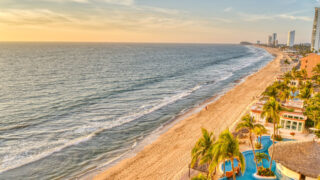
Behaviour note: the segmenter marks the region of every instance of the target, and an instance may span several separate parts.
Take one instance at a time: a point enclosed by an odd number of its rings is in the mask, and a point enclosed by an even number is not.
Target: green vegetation
[[[275,176],[274,172],[268,168],[260,167],[259,168],[257,174],[261,176]]]
[[[194,167],[197,162],[200,165],[207,164],[209,167],[212,162],[212,159],[208,158],[208,155],[212,149],[214,145],[215,138],[213,133],[212,132],[208,132],[206,129],[202,128],[202,136],[196,143],[193,149],[192,150],[191,155],[192,159],[191,163],[191,167]],[[213,172],[209,170],[207,176],[209,176],[210,172]]]
[[[195,163],[199,162],[199,165],[204,164],[208,165],[208,173],[206,178],[201,174],[193,178],[196,179],[211,179],[214,171],[216,167],[220,162],[224,162],[230,160],[232,165],[233,179],[236,179],[236,172],[234,166],[234,161],[236,158],[239,162],[242,173],[245,169],[245,163],[244,158],[242,154],[239,149],[239,144],[238,139],[231,134],[228,129],[222,132],[219,136],[218,140],[214,142],[214,136],[212,132],[208,132],[206,129],[202,129],[202,136],[197,142],[192,150],[191,154],[192,158],[191,167],[194,167]]]
[[[255,142],[255,148],[257,149],[261,149],[262,147],[262,145],[261,144],[257,142],[256,144]]]
[[[240,152],[238,139],[234,137],[233,136],[228,129],[221,133],[218,140],[213,149],[213,155],[215,162],[224,162],[230,160],[231,162],[232,169],[233,175],[233,179],[235,180],[236,178],[234,164],[234,159],[238,159],[242,173],[244,173],[245,167],[245,162],[244,157],[241,152]]]
[[[196,176],[191,178],[191,180],[208,180],[208,178],[201,173],[200,173]]]
[[[312,52],[310,48],[310,46],[307,46],[303,44],[298,44],[300,45],[294,45],[293,47],[297,52],[298,50],[298,53],[305,57],[306,55]]]
[[[276,132],[276,126],[279,122],[280,116],[279,118],[279,113],[281,108],[280,104],[274,99],[276,98],[270,97],[268,102],[263,106],[263,111],[261,115],[262,117],[266,117],[268,119],[272,119],[274,132],[273,131],[273,135],[277,135]],[[272,159],[274,151],[274,147],[271,155],[270,166],[268,167],[272,167]],[[273,146],[275,143],[275,138],[272,138],[273,142]]]
[[[261,138],[262,140],[262,135],[267,133],[267,129],[263,126],[256,126],[253,131],[256,136],[260,136],[259,137],[260,140],[258,144],[261,145],[257,147],[262,147]]]
[[[258,164],[255,155],[255,147],[253,143],[253,137],[254,129],[256,128],[260,128],[261,130],[263,126],[259,124],[255,124],[253,123],[254,119],[252,116],[251,118],[249,114],[246,114],[246,115],[242,117],[242,121],[237,125],[236,130],[244,129],[248,129],[249,131],[249,136],[248,136],[250,144],[251,145],[254,157],[255,165],[256,163],[256,167],[258,170]]]
[[[256,158],[258,163],[262,165],[260,166],[263,166],[262,162],[264,158],[265,159],[269,161],[269,156],[267,154],[263,153],[261,153],[257,152],[256,154]]]
[[[320,129],[320,94],[316,94],[315,96],[307,100],[305,106],[305,115],[307,115],[308,119],[312,121],[315,129]],[[320,136],[319,131],[317,131],[316,134],[319,138]],[[308,125],[310,124],[309,122]]]

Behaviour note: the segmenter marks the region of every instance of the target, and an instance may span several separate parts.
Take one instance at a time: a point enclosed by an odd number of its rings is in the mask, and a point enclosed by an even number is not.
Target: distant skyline
[[[241,41],[248,41],[266,43],[268,36],[275,32],[278,36],[279,43],[283,44],[287,43],[288,31],[295,30],[295,43],[310,43],[314,12],[314,7],[320,7],[320,0],[270,0],[266,1],[248,0],[226,0],[220,1],[212,0],[121,0],[0,0],[0,41],[60,41],[83,42],[165,42],[188,43],[237,43]]]

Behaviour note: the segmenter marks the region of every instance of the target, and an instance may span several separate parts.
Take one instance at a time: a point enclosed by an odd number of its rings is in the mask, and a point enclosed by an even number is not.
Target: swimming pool
[[[256,168],[253,156],[253,154],[252,150],[248,150],[248,151],[243,152],[243,154],[245,158],[246,167],[245,172],[242,176],[237,176],[237,180],[244,180],[257,179],[253,177],[253,175],[256,171]],[[270,136],[262,136],[261,140],[263,147],[262,149],[254,151],[256,152],[265,153],[269,155],[268,150],[268,149],[272,144],[272,140],[271,142]],[[227,171],[231,171],[232,170],[231,163],[229,160],[227,163],[226,161],[226,169]],[[262,161],[264,167],[269,167],[269,161],[265,160]],[[276,168],[275,161],[273,161],[272,166],[272,171],[275,171]],[[277,177],[277,179],[282,179],[280,175],[276,172]],[[283,139],[283,141],[292,141],[289,139]],[[224,180],[229,178],[223,177],[225,178],[220,178],[220,180]],[[238,163],[236,160],[235,163],[235,167],[236,167]],[[221,167],[222,171],[223,169],[223,164]],[[261,165],[260,163],[259,166]]]

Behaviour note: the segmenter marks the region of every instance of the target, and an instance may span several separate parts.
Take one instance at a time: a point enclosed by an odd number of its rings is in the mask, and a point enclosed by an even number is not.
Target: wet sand
[[[93,178],[96,180],[113,179],[119,180],[130,179],[153,179],[179,179],[188,172],[188,165],[191,159],[190,155],[192,147],[201,135],[201,126],[213,132],[217,135],[226,128],[232,129],[241,116],[245,114],[255,98],[263,92],[267,86],[271,84],[276,77],[280,72],[280,60],[284,55],[279,50],[270,48],[265,48],[271,54],[276,55],[276,58],[257,72],[247,77],[245,81],[236,86],[216,101],[210,104],[199,112],[191,115],[177,123],[155,141],[151,144],[143,148],[136,156],[123,160],[114,166],[104,171],[96,171],[97,175]]]

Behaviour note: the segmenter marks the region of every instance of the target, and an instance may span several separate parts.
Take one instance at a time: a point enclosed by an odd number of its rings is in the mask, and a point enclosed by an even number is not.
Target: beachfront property
[[[320,141],[308,140],[310,141],[291,141],[278,143],[274,145],[269,148],[269,153],[272,152],[272,148],[274,147],[274,154],[273,158],[276,162],[276,172],[280,178],[278,179],[299,179],[312,180],[316,180],[320,173]]]
[[[288,34],[287,46],[292,47],[293,47],[295,38],[295,30],[291,31],[289,31]]]
[[[291,86],[298,87],[300,82],[298,81],[300,80],[293,79],[291,80],[290,81],[289,85]],[[280,75],[276,77],[276,81],[281,82],[283,82],[284,79],[282,75]]]
[[[310,53],[312,54],[307,54],[309,55],[305,57],[300,59],[301,63],[300,69],[302,70],[306,70],[308,75],[308,78],[311,78],[313,76],[313,72],[312,72],[314,67],[316,67],[316,65],[320,63],[320,55],[319,55],[315,53]]]
[[[261,117],[261,116],[263,109],[263,105],[268,101],[264,100],[261,100],[257,102],[251,106],[250,111],[250,116],[253,117],[256,122],[260,123],[264,123],[266,122],[266,118],[265,117]]]
[[[280,129],[286,130],[294,132],[304,132],[305,128],[305,123],[308,117],[303,114],[304,109],[303,108],[303,101],[298,99],[295,100],[288,100],[284,103],[281,106],[288,110],[285,110],[280,112],[280,125],[281,125]],[[266,100],[261,100],[252,105],[250,111],[250,116],[254,118],[256,122],[261,123],[265,123],[267,122],[265,117],[261,117],[262,112],[263,110],[263,106],[266,102]]]
[[[315,8],[315,13],[312,32],[311,46],[311,50],[314,51],[318,51],[320,46],[320,18],[319,19],[320,13],[320,8],[315,7],[317,8]]]
[[[307,118],[307,116],[303,114],[304,110],[304,104],[303,100],[297,99],[293,100],[288,100],[284,103],[282,105],[283,108],[288,110],[281,111],[280,114],[280,129],[287,130],[293,132],[304,132],[305,130],[305,125]]]

